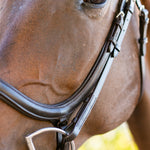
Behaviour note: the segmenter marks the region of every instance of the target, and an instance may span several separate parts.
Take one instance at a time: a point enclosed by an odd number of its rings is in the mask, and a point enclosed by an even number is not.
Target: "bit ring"
[[[33,145],[33,140],[32,139],[36,136],[43,133],[48,132],[56,132],[60,133],[64,135],[68,135],[67,134],[64,130],[58,128],[52,127],[46,127],[48,128],[44,128],[40,129],[33,133],[25,137],[25,139],[26,139],[29,150],[36,150],[34,144]],[[75,145],[74,141],[71,141],[70,144],[71,150],[75,150]]]

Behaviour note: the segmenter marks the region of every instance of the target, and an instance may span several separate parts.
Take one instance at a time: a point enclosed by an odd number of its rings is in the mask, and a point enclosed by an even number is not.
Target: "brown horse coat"
[[[140,150],[148,150],[150,146],[150,91],[149,93],[150,89],[150,41],[148,44],[145,63],[146,65],[146,69],[145,76],[144,89],[143,96],[141,102],[140,102],[135,110],[135,111],[132,115],[130,120],[129,121],[130,128],[138,145]],[[149,0],[143,0],[143,3],[150,12],[150,4]],[[150,27],[148,30],[148,37],[150,40]]]
[[[93,64],[104,42],[115,14],[117,8],[118,0],[108,1],[105,7],[100,9],[90,9],[86,7],[81,7],[79,0],[11,0],[0,0],[0,7],[0,77],[15,87],[28,96],[40,102],[50,104],[59,102],[68,97],[78,88],[85,78]],[[138,56],[139,52],[137,42],[139,36],[138,31],[138,26],[137,11],[135,11],[129,26],[125,39],[124,39],[121,52],[114,62],[98,100],[92,112],[80,134],[75,141],[78,148],[87,138],[93,135],[108,132],[130,118],[137,104],[140,93],[140,73]],[[27,148],[24,138],[24,136],[37,130],[43,127],[51,126],[50,122],[43,122],[31,119],[19,113],[0,100],[0,112],[1,116],[0,131],[0,149],[7,150],[26,150]],[[147,90],[150,84],[146,84],[145,97],[143,102],[139,104],[140,116],[134,113],[131,125],[137,135],[137,140],[142,150],[148,149],[150,138],[150,129],[147,125],[150,121],[148,115],[150,114],[149,110],[150,104]],[[45,134],[35,139],[36,146],[40,149],[55,149],[55,139],[52,134]],[[135,129],[135,125],[141,122],[138,126],[144,130],[140,131]],[[149,72],[147,71],[146,81],[149,81]],[[147,138],[147,142],[143,141],[143,136]],[[142,122],[147,122],[146,128]],[[142,117],[144,112],[144,118]]]

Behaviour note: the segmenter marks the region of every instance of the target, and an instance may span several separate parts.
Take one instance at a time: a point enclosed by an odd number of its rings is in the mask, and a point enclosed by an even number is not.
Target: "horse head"
[[[90,0],[54,0],[30,0],[26,1],[14,0],[1,0],[0,5],[0,63],[0,78],[10,84],[23,93],[37,102],[45,104],[53,104],[61,102],[71,96],[82,84],[88,75],[95,62],[106,40],[113,21],[117,14],[119,0],[110,1],[106,0],[98,0],[94,1]],[[141,76],[140,72],[138,40],[139,36],[138,15],[138,10],[136,9],[133,14],[124,39],[122,44],[121,51],[115,59],[113,63],[97,101],[81,132],[75,141],[77,148],[88,138],[93,135],[104,133],[113,129],[122,123],[128,120],[139,102],[139,98],[141,89]],[[2,101],[0,101],[1,122],[0,129],[0,147],[4,150],[8,149],[15,150],[19,149],[23,150],[28,149],[23,137],[41,128],[53,126],[49,121],[40,121],[26,117]],[[44,134],[35,139],[35,145],[41,149],[56,148],[55,139],[53,134]]]

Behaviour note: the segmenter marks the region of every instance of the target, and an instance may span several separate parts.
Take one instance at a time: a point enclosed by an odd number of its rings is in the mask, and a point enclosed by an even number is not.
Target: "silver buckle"
[[[140,11],[143,11],[144,8],[145,10],[145,6],[143,5],[140,6]]]
[[[46,127],[48,128],[43,128],[39,130],[38,130],[35,132],[25,137],[25,139],[26,139],[29,150],[36,150],[32,139],[36,136],[38,136],[40,134],[47,132],[56,132],[60,133],[64,135],[68,135],[67,134],[64,130],[58,128],[52,127]],[[75,144],[73,140],[72,142],[71,140],[70,145],[71,150],[75,150]]]
[[[120,16],[124,17],[125,15],[126,14],[122,11],[121,11],[117,14],[116,18],[118,18]]]

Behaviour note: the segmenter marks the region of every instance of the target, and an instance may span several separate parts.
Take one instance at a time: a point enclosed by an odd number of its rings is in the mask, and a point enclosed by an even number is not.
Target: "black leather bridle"
[[[141,87],[141,96],[142,94],[142,90],[144,74],[144,56],[146,52],[147,34],[147,29],[149,20],[148,17],[148,12],[145,8],[141,3],[140,0],[119,0],[118,10],[114,19],[108,35],[104,44],[93,66],[88,75],[82,84],[76,92],[74,93],[67,99],[62,102],[52,105],[43,104],[35,101],[28,97],[23,94],[13,87],[7,83],[0,79],[0,99],[2,100],[17,110],[29,117],[40,120],[49,121],[56,127],[54,128],[46,128],[49,130],[43,129],[38,132],[39,133],[50,131],[54,131],[59,132],[57,135],[57,150],[69,149],[69,144],[71,141],[71,149],[74,149],[73,142],[74,138],[78,135],[80,131],[91,111],[100,93],[106,78],[109,71],[114,58],[117,56],[121,49],[121,45],[129,25],[131,17],[134,11],[135,3],[140,11],[140,32],[139,47],[140,51],[139,56],[140,61]],[[30,150],[33,150],[33,144],[31,140],[28,135],[27,139]],[[70,121],[70,117],[78,108],[78,112],[75,115],[74,119]]]

